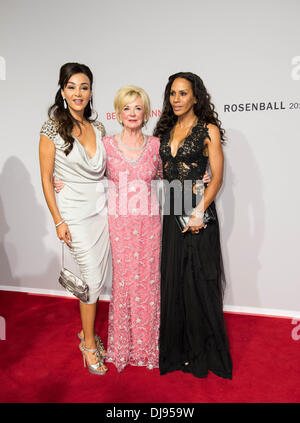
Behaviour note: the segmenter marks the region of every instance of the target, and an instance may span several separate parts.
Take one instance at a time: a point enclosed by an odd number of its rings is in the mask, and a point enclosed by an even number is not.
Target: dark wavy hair
[[[225,144],[225,132],[221,125],[222,125],[215,110],[215,106],[211,103],[211,97],[206,88],[201,78],[197,75],[190,72],[180,72],[170,76],[165,89],[163,107],[162,113],[157,123],[153,133],[156,136],[160,138],[163,134],[169,131],[175,124],[177,120],[177,116],[173,112],[172,107],[169,100],[170,96],[171,87],[175,79],[179,78],[183,78],[189,81],[192,87],[193,93],[196,98],[197,102],[194,106],[194,112],[198,119],[208,124],[209,123],[216,125],[219,129],[221,137],[222,144]]]
[[[89,78],[91,89],[93,82],[93,75],[89,67],[83,64],[69,62],[63,65],[60,69],[58,85],[59,83],[59,89],[56,94],[54,104],[49,108],[48,113],[49,118],[54,120],[58,125],[58,131],[65,142],[65,154],[68,155],[72,151],[74,140],[72,133],[74,125],[77,125],[81,132],[81,129],[78,120],[71,115],[69,108],[65,109],[62,95],[61,94],[61,90],[65,88],[69,80],[74,74],[83,73]],[[93,113],[89,101],[84,110],[84,117],[90,122],[94,122],[98,117],[91,118]]]

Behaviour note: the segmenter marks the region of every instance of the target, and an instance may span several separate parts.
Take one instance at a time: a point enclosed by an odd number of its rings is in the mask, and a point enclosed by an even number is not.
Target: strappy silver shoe
[[[89,372],[92,374],[99,375],[105,375],[108,369],[100,371],[98,369],[103,366],[104,366],[104,360],[97,348],[95,349],[89,349],[84,346],[84,342],[82,341],[79,347],[83,357],[84,367],[86,367],[86,363],[87,364]],[[95,364],[89,364],[84,354],[85,351],[93,353],[97,358],[98,360],[99,361]]]
[[[95,338],[96,346],[98,350],[102,357],[106,358],[106,351],[103,343],[99,335],[95,334]],[[82,343],[83,342],[84,342],[83,338],[80,335],[80,333],[78,333],[78,337]],[[105,352],[104,356],[103,353],[103,352]]]

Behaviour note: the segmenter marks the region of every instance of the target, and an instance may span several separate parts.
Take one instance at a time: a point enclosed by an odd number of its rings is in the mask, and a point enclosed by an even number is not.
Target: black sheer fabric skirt
[[[177,370],[190,373],[199,378],[206,377],[210,371],[223,378],[232,378],[232,364],[223,312],[223,305],[222,301],[224,284],[224,278],[221,253],[218,222],[209,224],[196,235],[189,233],[181,234],[174,215],[164,216],[163,225],[162,254],[161,259],[161,317],[159,351],[159,366],[161,375]],[[213,202],[211,207],[215,208]]]

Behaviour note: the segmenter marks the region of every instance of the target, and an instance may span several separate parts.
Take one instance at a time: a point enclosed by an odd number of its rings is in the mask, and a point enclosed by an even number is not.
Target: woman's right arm
[[[42,184],[44,195],[55,225],[63,220],[59,212],[56,202],[54,190],[53,185],[53,177],[55,154],[55,146],[53,142],[45,135],[40,135],[39,151],[40,167]],[[64,241],[71,247],[70,243],[71,237],[68,226],[65,222],[56,227],[57,235],[59,239]]]

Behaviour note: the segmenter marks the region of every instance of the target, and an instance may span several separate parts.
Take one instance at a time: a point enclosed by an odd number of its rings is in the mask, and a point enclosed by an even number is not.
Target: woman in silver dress
[[[90,372],[99,375],[105,374],[107,368],[104,364],[105,351],[100,337],[95,334],[95,320],[98,298],[102,289],[110,287],[112,275],[112,268],[104,183],[104,174],[106,166],[106,153],[101,139],[105,132],[102,124],[91,118],[92,112],[92,91],[93,75],[87,66],[76,63],[67,63],[60,68],[59,86],[54,105],[49,108],[49,120],[45,122],[41,129],[39,152],[42,183],[45,198],[55,224],[58,238],[69,246],[72,254],[79,266],[82,279],[86,282],[89,288],[89,299],[87,303],[80,302],[80,312],[82,324],[82,330],[78,335],[81,340],[80,349]],[[64,182],[64,190],[55,198],[53,179],[53,174]]]

